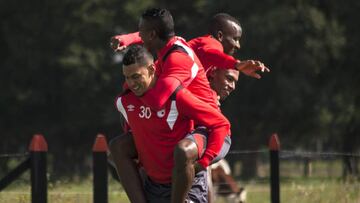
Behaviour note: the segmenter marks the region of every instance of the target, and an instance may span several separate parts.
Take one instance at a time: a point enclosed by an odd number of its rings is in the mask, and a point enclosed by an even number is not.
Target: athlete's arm
[[[207,65],[203,64],[206,69],[212,66],[215,66],[219,68],[231,69],[235,69],[240,71],[246,75],[255,78],[259,79],[262,77],[255,71],[267,72],[271,72],[262,62],[255,60],[250,60],[242,61],[238,60],[231,56],[224,53],[223,48],[221,44],[214,41],[208,41],[206,44],[200,47],[195,51],[202,63],[206,63]]]
[[[212,107],[208,104],[202,101],[197,98],[190,92],[186,89],[181,89],[176,95],[177,106],[180,112],[189,118],[195,121],[195,123],[202,125],[206,127],[209,133],[207,145],[204,154],[198,161],[198,162],[202,167],[206,168],[211,162],[220,152],[226,136],[230,134],[230,124],[228,120],[222,115],[220,111]]]
[[[154,87],[148,90],[140,99],[147,105],[151,108],[156,111],[161,110],[166,102],[175,90],[180,84],[186,87],[186,86],[190,84],[192,80],[197,74],[197,70],[194,66],[194,61],[185,53],[178,51],[174,51],[168,56],[163,65],[162,71],[159,76]]]
[[[204,46],[197,49],[196,53],[201,61],[207,61],[205,62],[212,65],[210,66],[215,66],[220,68],[231,69],[235,69],[235,65],[237,61],[234,57],[231,56],[224,53],[223,50],[219,49],[218,49],[215,47]],[[208,65],[207,68],[209,67]]]
[[[139,37],[139,32],[136,32],[127,34],[120,35],[116,35],[112,37],[110,42],[111,44],[111,48],[115,51],[121,51],[125,49],[128,46],[132,44],[143,44],[143,42],[140,36]]]

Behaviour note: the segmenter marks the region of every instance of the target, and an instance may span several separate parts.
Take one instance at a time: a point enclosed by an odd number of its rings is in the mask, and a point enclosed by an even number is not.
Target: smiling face
[[[136,63],[134,64],[128,65],[124,65],[123,68],[123,74],[125,78],[126,83],[127,83],[130,90],[137,96],[141,96],[150,88],[154,85],[154,67],[152,63],[151,63],[147,65],[140,65]]]
[[[125,78],[125,82],[126,82],[130,90],[137,96],[141,96],[150,88],[154,85],[155,81],[155,71],[153,57],[143,46],[139,45],[131,45],[127,51],[124,55],[123,60],[123,64],[122,71]]]
[[[217,38],[221,43],[222,44],[224,49],[224,53],[228,54],[229,55],[233,55],[239,48],[240,50],[240,39],[242,34],[242,30],[240,26],[236,23],[232,21],[228,20],[227,20],[222,30],[218,32],[217,37]]]
[[[237,82],[239,77],[239,73],[237,70],[231,69],[217,69],[213,71],[212,71],[210,75],[209,74],[209,79],[211,87],[218,95],[219,96],[221,101],[225,100],[229,95],[231,92],[235,90],[236,82]]]

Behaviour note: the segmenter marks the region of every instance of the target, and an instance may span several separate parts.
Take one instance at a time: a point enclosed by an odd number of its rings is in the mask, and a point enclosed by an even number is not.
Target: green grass
[[[345,182],[338,180],[326,178],[288,178],[281,181],[281,202],[292,203],[302,202],[307,203],[360,203],[360,182],[356,181],[349,181]],[[92,181],[90,180],[73,182],[61,181],[49,184],[48,193],[49,203],[92,203]],[[0,193],[0,203],[30,203],[30,188],[25,181],[13,182],[7,189]],[[247,202],[252,203],[265,203],[270,202],[270,193],[269,184],[266,179],[257,180],[241,183],[246,189],[248,193],[247,198]],[[109,178],[109,203],[127,203],[129,202],[126,195],[123,191],[121,185]],[[224,199],[219,198],[216,203],[226,203]]]
[[[48,203],[93,203],[92,180],[89,179],[84,181],[58,181],[54,183],[48,183]],[[31,201],[30,191],[31,189],[28,182],[20,180],[21,181],[16,181],[10,185],[4,191],[0,192],[0,203],[30,203]],[[129,202],[127,197],[120,184],[115,181],[116,180],[109,179],[109,185],[108,189],[109,193],[109,203],[125,203]]]
[[[332,179],[297,179],[294,178],[290,179],[281,181],[280,192],[281,202],[294,203],[298,202],[311,203],[360,203],[360,182],[344,182]],[[270,191],[269,184],[264,182],[260,183],[250,183],[245,185],[246,190],[247,188],[248,193],[247,200],[251,203],[263,203],[270,202]]]

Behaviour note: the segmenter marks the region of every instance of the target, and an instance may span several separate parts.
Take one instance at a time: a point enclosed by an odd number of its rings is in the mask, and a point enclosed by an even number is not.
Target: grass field
[[[360,203],[360,182],[344,182],[335,180],[327,179],[289,179],[287,180],[282,180],[280,189],[281,193],[281,202],[292,203],[302,202],[303,203]],[[247,199],[249,203],[263,203],[270,202],[270,191],[268,182],[250,182],[244,185],[248,192]]]
[[[283,179],[281,183],[281,202],[292,203],[302,202],[305,203],[360,203],[360,182],[356,181],[350,181],[344,182],[339,180],[324,178],[313,178],[309,179],[301,178],[292,178],[290,179]],[[74,182],[60,181],[53,183],[49,183],[48,196],[49,203],[92,203],[92,180],[87,180],[85,181]],[[27,203],[31,202],[30,197],[30,188],[26,182],[16,181],[3,191],[0,194],[0,203]],[[241,183],[246,189],[248,193],[247,198],[247,202],[252,203],[265,203],[270,202],[270,194],[269,183],[265,180],[256,180],[244,183]],[[115,181],[109,178],[109,203],[127,203],[129,202],[126,195],[123,191],[120,185]],[[225,203],[225,199],[218,198],[216,203]]]

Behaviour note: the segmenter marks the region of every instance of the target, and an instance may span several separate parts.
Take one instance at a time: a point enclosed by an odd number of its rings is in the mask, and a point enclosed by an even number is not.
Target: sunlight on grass
[[[305,179],[307,178],[290,178],[282,180],[281,185],[281,202],[294,203],[298,202],[315,203],[360,203],[360,181],[349,181],[345,182],[333,179],[319,178]],[[53,203],[92,203],[92,182],[90,178],[89,180],[72,182],[68,181],[57,181],[54,183],[49,183],[48,192],[48,202]],[[30,191],[30,186],[25,182],[19,183],[15,182],[2,192],[0,192],[0,203],[27,203],[31,202]],[[270,202],[270,192],[269,183],[265,179],[260,180],[255,180],[240,184],[247,189],[247,202],[252,203],[266,203]],[[120,184],[111,178],[109,180],[109,203],[127,203],[129,202]],[[226,201],[219,197],[216,203],[225,203]]]
[[[93,201],[92,180],[90,179],[83,181],[77,181],[73,182],[65,180],[61,181],[57,181],[54,183],[48,183],[48,203],[92,203]],[[0,193],[0,203],[30,203],[31,201],[30,191],[31,189],[28,182],[23,181],[14,182],[10,186]],[[109,181],[109,185],[108,189],[109,193],[109,203],[125,203],[129,202],[127,197],[120,184],[114,180],[110,178]]]

